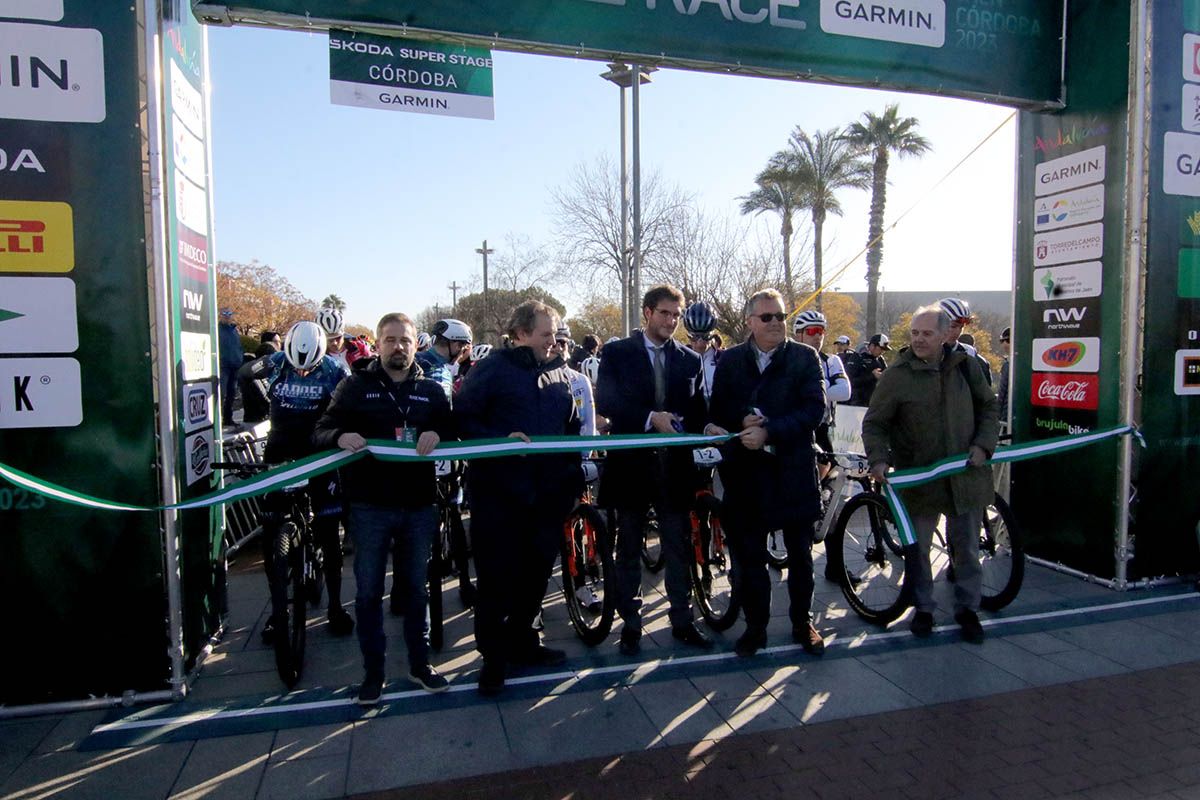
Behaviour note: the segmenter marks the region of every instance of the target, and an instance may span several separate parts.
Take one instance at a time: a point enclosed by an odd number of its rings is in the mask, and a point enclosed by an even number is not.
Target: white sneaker
[[[591,613],[596,614],[602,610],[602,602],[590,585],[585,585],[575,589],[575,596],[580,605],[585,608]]]

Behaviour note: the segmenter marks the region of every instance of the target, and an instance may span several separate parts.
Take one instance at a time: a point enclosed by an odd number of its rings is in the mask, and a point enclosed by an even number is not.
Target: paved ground
[[[620,658],[614,640],[591,650],[573,639],[561,601],[547,604],[547,635],[570,652],[567,666],[556,673],[519,675],[499,701],[477,697],[469,615],[451,602],[446,648],[437,664],[453,679],[451,693],[432,697],[409,689],[402,653],[391,659],[384,705],[364,713],[352,701],[360,670],[356,643],[331,637],[322,619],[312,620],[306,674],[298,691],[284,695],[258,632],[265,617],[266,589],[254,553],[245,553],[232,569],[230,632],[183,704],[0,721],[0,797],[315,798],[376,793],[381,797],[587,797],[752,796],[1022,797],[1062,796],[1082,790],[1087,797],[1200,797],[1200,598],[1184,586],[1120,594],[1041,568],[1031,568],[1017,603],[985,620],[990,637],[981,647],[963,644],[951,626],[918,643],[903,630],[865,629],[845,608],[837,588],[818,579],[817,606],[830,646],[823,660],[811,659],[788,642],[785,616],[772,622],[770,649],[754,659],[737,659],[730,650],[741,625],[719,638],[717,652],[700,656],[670,640],[657,578],[647,578],[649,636],[641,659]],[[389,640],[402,651],[398,620],[388,619]],[[949,596],[942,587],[939,623],[948,622]]]

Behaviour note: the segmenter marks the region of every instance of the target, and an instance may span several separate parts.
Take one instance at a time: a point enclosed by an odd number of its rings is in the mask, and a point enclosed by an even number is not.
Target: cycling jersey
[[[311,440],[316,422],[329,404],[334,389],[349,372],[348,368],[330,356],[325,356],[315,368],[302,376],[287,361],[285,353],[277,352],[252,362],[250,372],[253,379],[266,378],[269,384],[267,392],[270,402],[271,427],[264,451],[264,460],[268,463],[280,463],[312,454],[318,450]]]
[[[582,373],[568,367],[567,372],[570,382],[572,396],[577,413],[580,419],[581,427],[580,436],[597,436],[596,416],[593,392],[590,380]]]
[[[819,352],[823,368],[826,386],[826,396],[828,403],[824,423],[833,424],[836,411],[836,403],[849,401],[851,397],[851,383],[840,358],[836,355],[827,355]]]
[[[457,371],[454,366],[433,347],[427,350],[418,352],[415,357],[415,362],[420,366],[425,378],[435,381],[443,390],[447,399],[452,401],[454,392],[454,383]]]

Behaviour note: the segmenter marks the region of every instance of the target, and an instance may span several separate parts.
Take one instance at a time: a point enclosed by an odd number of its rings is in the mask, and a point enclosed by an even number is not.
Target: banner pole
[[[1131,66],[1130,138],[1127,167],[1127,188],[1128,196],[1126,226],[1127,246],[1122,318],[1123,324],[1120,411],[1122,425],[1135,425],[1137,380],[1141,361],[1139,357],[1142,332],[1144,247],[1145,204],[1148,188],[1146,184],[1146,134],[1147,118],[1146,89],[1150,68],[1147,62],[1147,0],[1137,0],[1132,34],[1136,53]],[[1128,562],[1134,557],[1129,527],[1130,515],[1134,437],[1130,436],[1121,441],[1118,468],[1118,514],[1113,587],[1122,591],[1128,588]]]
[[[162,152],[163,122],[162,117],[163,77],[160,42],[161,17],[157,0],[144,0],[141,6],[144,35],[144,83],[146,94],[146,131],[148,152],[150,224],[148,228],[147,253],[150,264],[150,282],[153,301],[156,372],[160,487],[164,505],[173,505],[180,499],[175,474],[177,455],[176,449],[173,338],[171,328],[171,289],[167,266],[163,159]],[[166,510],[161,513],[161,525],[168,614],[168,653],[171,671],[170,682],[174,696],[181,697],[186,690],[185,682],[180,565],[178,531],[179,511]]]

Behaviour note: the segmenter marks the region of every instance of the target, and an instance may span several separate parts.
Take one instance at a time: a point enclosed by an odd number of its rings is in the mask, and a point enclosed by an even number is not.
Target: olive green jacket
[[[909,349],[902,350],[895,362],[882,374],[862,423],[862,437],[870,464],[883,462],[900,469],[926,466],[959,453],[965,461],[971,445],[980,446],[990,457],[998,441],[998,402],[977,361],[961,352],[949,352],[944,347],[941,363],[927,363],[915,357]],[[911,514],[960,514],[982,510],[993,500],[994,492],[990,463],[901,491],[901,496]]]

